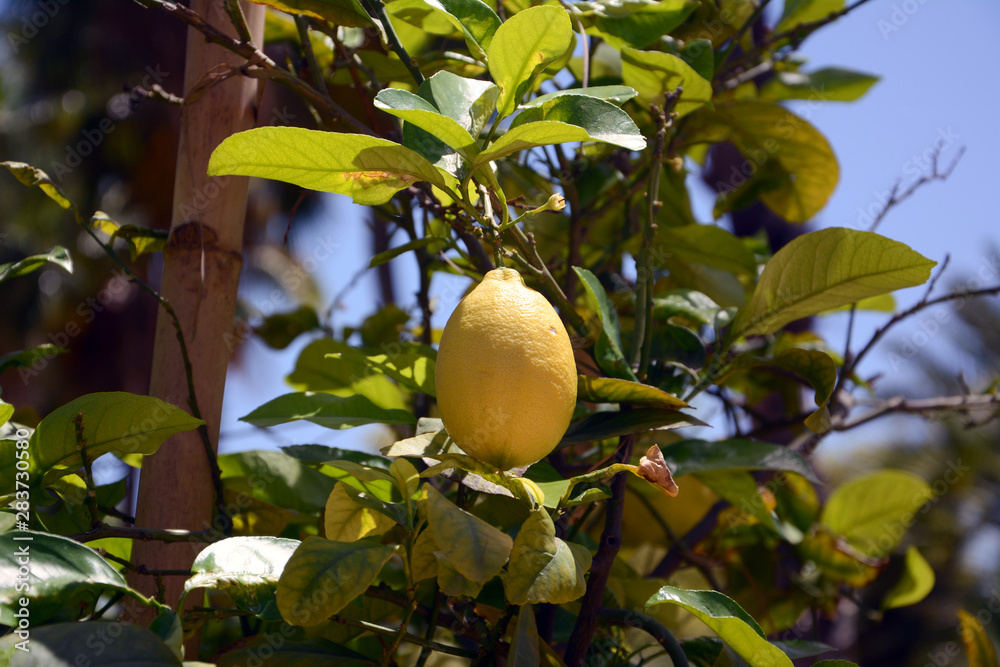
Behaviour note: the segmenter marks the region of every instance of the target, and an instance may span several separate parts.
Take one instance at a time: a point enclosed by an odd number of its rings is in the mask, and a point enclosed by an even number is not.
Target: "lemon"
[[[481,283],[459,303],[443,331],[436,366],[436,387],[438,407],[448,435],[467,453],[502,470],[533,464],[552,451],[564,435],[572,417],[577,398],[577,373],[570,339],[556,312],[542,295],[526,286],[520,274],[514,269],[500,268],[488,272]]]

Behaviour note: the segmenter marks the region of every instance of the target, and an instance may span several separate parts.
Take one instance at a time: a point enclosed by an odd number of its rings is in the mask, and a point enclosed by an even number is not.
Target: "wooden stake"
[[[217,453],[222,400],[231,343],[238,283],[242,262],[242,242],[248,183],[247,177],[207,177],[208,157],[224,138],[255,126],[258,81],[233,72],[244,60],[221,47],[206,43],[202,34],[189,27],[184,78],[185,102],[183,107],[170,236],[165,252],[161,291],[177,312],[189,353],[198,405],[213,448]],[[145,528],[202,531],[222,528],[213,525],[214,489],[205,444],[198,430],[173,436],[143,462],[136,511],[136,525]],[[187,377],[175,329],[162,309],[158,317],[149,394],[191,412]],[[135,541],[131,560],[152,570],[188,570],[204,543],[160,544]],[[222,0],[192,0],[191,8],[228,33],[236,35]],[[259,41],[263,33],[264,6],[246,3],[242,7],[251,32]],[[175,605],[179,599],[185,576],[163,577],[166,604]],[[157,591],[153,577],[131,576],[131,584],[150,596]],[[141,613],[136,620],[149,621]]]

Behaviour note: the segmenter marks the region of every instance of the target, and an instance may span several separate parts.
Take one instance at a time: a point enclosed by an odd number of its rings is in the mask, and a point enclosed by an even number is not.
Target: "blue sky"
[[[1000,253],[1000,230],[993,198],[1000,186],[995,163],[1000,156],[1000,133],[996,128],[998,94],[995,79],[1000,57],[994,45],[1000,30],[1000,3],[984,0],[945,2],[925,0],[886,1],[874,0],[809,39],[800,51],[811,60],[805,69],[838,66],[879,75],[883,79],[858,103],[791,103],[792,110],[805,117],[827,136],[840,162],[841,181],[824,211],[811,223],[813,228],[835,226],[868,228],[866,215],[875,214],[893,184],[900,181],[904,187],[929,169],[928,159],[935,146],[942,146],[942,165],[949,165],[962,145],[967,150],[949,181],[929,184],[889,214],[877,231],[939,262],[950,252],[952,265],[942,284],[982,271],[989,285],[1000,281],[994,250]],[[243,368],[230,368],[222,425],[224,451],[300,442],[319,442],[341,447],[361,446],[376,429],[335,432],[306,424],[272,428],[267,436],[236,420],[258,405],[289,390],[283,382],[305,340],[282,353],[273,353],[253,338]],[[887,339],[862,367],[863,374],[884,373],[885,381],[901,387],[910,377],[920,355],[937,355],[950,360],[971,379],[978,374],[973,362],[959,357],[947,342],[947,325],[925,341],[918,318]],[[335,260],[320,264],[317,277],[328,298],[341,290],[370,255],[368,233],[360,234],[359,208],[332,194],[326,201],[324,234],[333,233],[341,244]],[[336,318],[337,326],[357,324],[373,308],[374,276],[368,275],[349,294]],[[819,453],[834,456],[879,436],[879,428],[826,441]],[[843,348],[846,315],[826,316],[820,329],[836,350]],[[456,299],[455,285],[444,286],[436,277],[435,292],[441,297],[434,326],[442,326]],[[401,300],[410,300],[414,283],[409,263],[398,260],[397,287]],[[864,343],[886,315],[859,315],[854,341]],[[711,199],[707,192],[695,192],[695,206],[701,222],[710,222]],[[900,354],[913,342],[922,343],[906,364],[889,364],[889,352]],[[898,303],[905,307],[920,299],[922,288],[898,293]],[[301,257],[308,256],[311,245],[304,239],[292,249]],[[780,11],[780,3],[772,3],[771,13]]]

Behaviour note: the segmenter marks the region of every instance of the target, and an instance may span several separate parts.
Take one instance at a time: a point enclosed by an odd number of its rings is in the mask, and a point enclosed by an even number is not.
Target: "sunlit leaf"
[[[211,544],[199,553],[191,567],[193,575],[184,583],[184,596],[198,588],[214,589],[226,592],[237,607],[265,620],[281,620],[276,604],[275,591],[280,575],[289,559],[301,543],[297,540],[266,536],[234,537]]]
[[[760,98],[778,101],[792,99],[805,99],[813,101],[854,101],[862,97],[881,78],[873,75],[839,68],[825,68],[811,73],[793,72],[780,72],[760,89]]]
[[[935,574],[930,565],[916,547],[910,546],[905,554],[904,569],[903,573],[899,580],[882,600],[881,605],[882,610],[914,605],[918,603],[930,593],[935,583]]]
[[[866,298],[921,284],[929,278],[931,268],[937,264],[902,244],[874,233],[843,228],[828,228],[799,236],[776,253],[766,265],[750,300],[737,316],[731,332],[736,335],[768,334],[776,331],[789,322]]]
[[[924,504],[933,497],[934,493],[925,481],[913,474],[899,470],[883,470],[865,476],[838,487],[828,499],[820,518],[821,523],[828,527],[834,534],[841,535],[855,548],[871,557],[882,557],[890,553],[899,543],[915,520],[915,516]]]
[[[511,124],[511,129],[534,121],[555,121],[577,126],[586,130],[590,139],[624,147],[637,152],[645,148],[646,142],[635,123],[628,114],[612,103],[593,96],[564,94],[522,111]]]
[[[680,86],[683,90],[679,100],[675,106],[675,110],[680,116],[684,116],[709,102],[712,97],[711,83],[703,78],[682,59],[674,55],[657,51],[641,51],[631,48],[623,48],[622,53],[622,77],[626,85],[635,89],[643,105],[655,104],[662,107],[665,100],[665,95],[674,91]]]
[[[420,181],[426,181],[441,188],[447,188],[456,183],[454,179],[435,167],[423,157],[406,147],[384,139],[365,135],[325,132],[292,127],[262,127],[230,135],[212,152],[207,173],[212,176],[227,175],[254,176],[287,182],[306,188],[350,196],[357,204],[376,205],[385,203],[398,191]]]
[[[676,605],[692,613],[710,628],[752,667],[792,667],[792,663],[782,651],[768,641],[756,621],[731,599],[716,591],[685,590],[671,586],[663,586],[646,604],[647,609],[654,606],[664,604]]]
[[[825,137],[809,122],[775,103],[758,101],[735,101],[709,109],[702,109],[690,117],[683,127],[680,140],[690,146],[707,143],[732,142],[745,157],[744,162],[718,178],[714,185],[721,195],[716,205],[716,214],[759,200],[789,222],[803,222],[810,219],[825,205],[836,186],[839,178],[839,167],[833,151]]]
[[[12,279],[31,273],[42,268],[47,264],[51,263],[60,266],[69,272],[73,273],[73,263],[68,251],[61,246],[55,246],[46,254],[31,256],[15,262],[0,264],[0,284]]]
[[[488,50],[488,66],[493,79],[500,88],[500,93],[497,103],[497,112],[501,118],[511,114],[529,89],[538,73],[548,64],[564,55],[571,46],[573,35],[571,23],[567,11],[560,6],[544,5],[526,9],[517,13],[502,24],[496,32]]]
[[[578,379],[578,399],[590,402],[601,403],[627,403],[667,409],[678,409],[689,407],[684,401],[655,387],[636,382],[612,378],[591,377],[580,375]]]
[[[959,630],[966,652],[966,656],[970,667],[1000,667],[1000,660],[989,634],[977,616],[959,608],[958,615],[960,623]]]

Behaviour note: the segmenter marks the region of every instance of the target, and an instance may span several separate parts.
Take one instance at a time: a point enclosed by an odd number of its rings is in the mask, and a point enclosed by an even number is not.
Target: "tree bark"
[[[224,138],[255,125],[258,80],[237,75],[203,89],[210,76],[221,72],[220,65],[239,66],[244,61],[223,48],[207,43],[199,32],[189,28],[184,78],[185,104],[182,109],[170,236],[165,252],[161,291],[178,316],[188,350],[198,404],[213,449],[217,452],[223,392],[229,358],[238,283],[242,261],[242,242],[248,183],[247,177],[207,177],[208,157]],[[173,436],[143,462],[136,511],[136,525],[144,528],[201,530],[221,528],[213,524],[214,486],[202,433],[193,431]],[[176,332],[168,313],[161,309],[158,316],[149,394],[190,411],[188,380]],[[152,569],[187,570],[204,544],[191,543],[161,544],[136,541],[131,560]],[[191,8],[228,33],[236,35],[221,0],[192,0]],[[264,6],[247,3],[242,7],[252,34],[259,40],[263,32]],[[165,603],[177,605],[185,577],[163,577]],[[150,576],[133,576],[130,583],[146,594],[156,594],[156,582]],[[196,85],[204,90],[200,95],[190,95]]]

